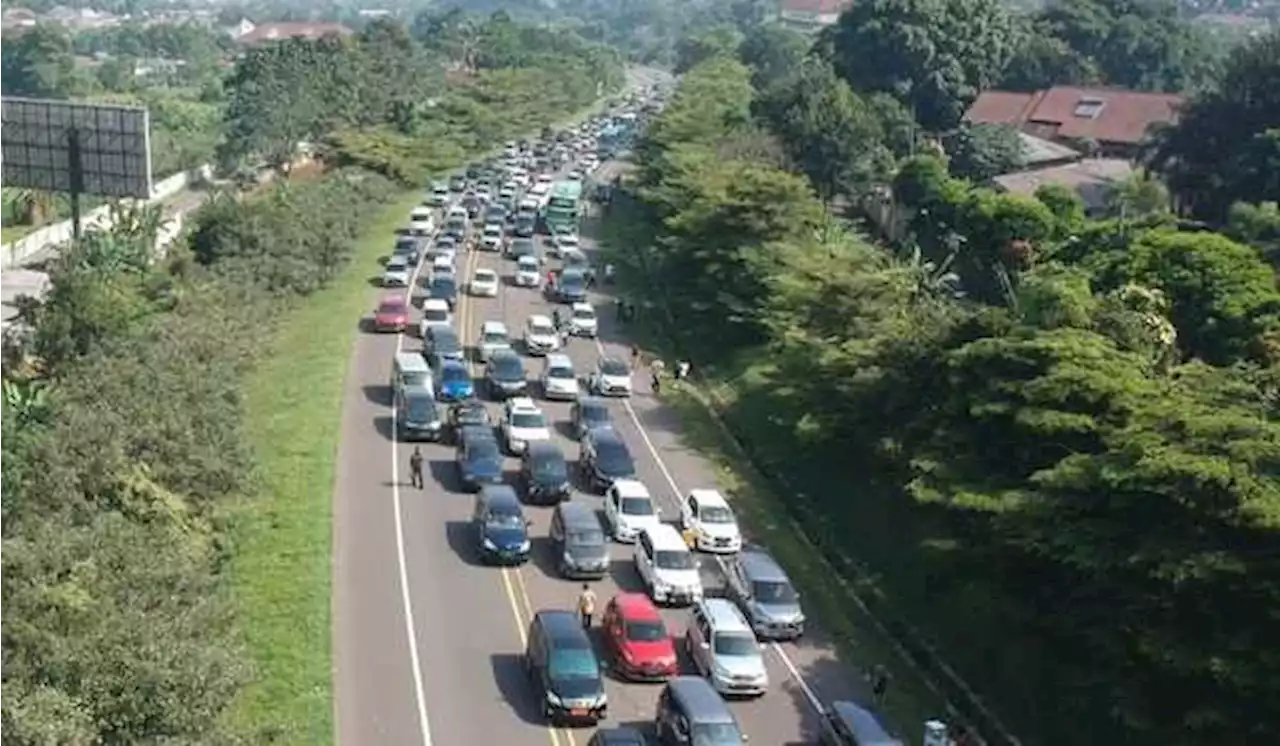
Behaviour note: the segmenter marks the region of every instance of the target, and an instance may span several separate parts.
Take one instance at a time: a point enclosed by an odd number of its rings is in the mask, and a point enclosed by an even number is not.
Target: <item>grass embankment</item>
[[[361,315],[367,310],[373,292],[367,281],[369,267],[388,250],[395,231],[421,195],[416,190],[392,201],[371,223],[348,268],[333,285],[299,303],[267,337],[261,362],[248,376],[246,392],[246,427],[258,461],[261,494],[243,502],[236,510],[231,576],[246,641],[256,668],[255,681],[243,693],[235,717],[283,743],[318,744],[331,742],[333,725],[331,632],[332,534],[332,491],[347,365]]]
[[[743,444],[777,436],[776,412],[740,406],[762,361],[755,359],[720,370],[700,370],[696,385],[668,386],[661,397],[680,414],[685,443],[709,457],[716,466],[720,485],[733,494],[735,510],[752,537],[770,548],[792,577],[810,612],[836,644],[842,661],[864,672],[880,664],[890,671],[893,682],[883,707],[890,722],[912,742],[919,742],[924,721],[931,718],[957,719],[949,704],[958,698],[929,672],[928,654],[914,646],[902,628],[897,611],[926,613],[922,618],[945,625],[949,621],[918,607],[897,607],[903,585],[921,580],[909,572],[918,569],[920,544],[894,525],[887,525],[883,517],[859,527],[824,516],[816,521],[824,527],[815,531],[814,516],[797,515],[804,507],[789,497],[795,488],[746,451]],[[646,230],[620,209],[599,228],[602,244],[619,270],[620,292],[629,298],[657,301],[661,298],[649,287],[636,253],[644,248]],[[631,333],[642,346],[665,359],[676,360],[679,348],[662,319],[662,309],[656,306],[632,324]],[[849,557],[855,553],[824,550],[824,538],[851,549],[870,533],[881,533],[876,549],[896,547],[896,555],[874,557],[888,564],[888,573],[872,573]],[[905,595],[914,600],[928,595],[913,587]],[[896,563],[908,563],[908,573],[894,573]],[[850,490],[848,485],[829,484],[828,489]],[[983,612],[974,608],[965,620]]]

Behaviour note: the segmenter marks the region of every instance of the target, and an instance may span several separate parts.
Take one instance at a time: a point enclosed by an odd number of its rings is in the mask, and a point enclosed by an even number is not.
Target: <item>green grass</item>
[[[246,391],[246,427],[259,464],[260,494],[242,502],[233,512],[233,552],[230,562],[232,591],[236,599],[243,633],[255,670],[253,681],[242,693],[233,716],[238,723],[277,743],[321,744],[333,741],[331,610],[332,494],[345,380],[359,317],[369,306],[372,291],[367,282],[368,269],[388,246],[394,232],[419,196],[416,190],[396,199],[371,223],[348,268],[334,284],[291,309],[263,345],[267,353],[248,377]]]
[[[36,230],[36,226],[26,225],[0,226],[0,245],[6,245],[12,242],[19,240],[32,232]]]

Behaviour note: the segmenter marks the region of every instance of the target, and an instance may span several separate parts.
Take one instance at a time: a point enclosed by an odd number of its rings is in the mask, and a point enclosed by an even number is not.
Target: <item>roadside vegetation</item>
[[[369,293],[364,259],[377,255],[420,182],[349,166],[348,150],[334,149],[328,173],[302,172],[254,195],[218,195],[191,219],[189,236],[157,263],[151,257],[160,214],[153,210],[126,213],[113,231],[88,235],[50,262],[50,296],[23,309],[20,320],[31,328],[28,340],[6,346],[3,409],[4,684],[0,712],[6,743],[324,743],[332,740],[329,514],[342,382],[351,339]],[[476,154],[472,125],[505,117],[535,129],[571,115],[622,80],[620,64],[561,99],[568,110],[520,108],[521,86],[582,62],[562,45],[549,47],[527,68],[506,77],[498,61],[457,82],[446,80],[439,62],[414,69],[439,84],[438,96],[469,105],[471,120],[453,111],[443,126],[427,107],[413,112],[425,139],[449,138],[457,146],[422,164],[423,174],[443,172]],[[242,69],[226,82],[225,153],[250,162],[280,153],[278,120],[256,121]],[[406,40],[427,59],[445,60],[445,51],[413,39],[392,24],[378,24],[343,46],[358,50],[374,37]],[[404,111],[391,104],[371,111],[392,119],[330,120],[305,132],[323,142],[339,129],[380,128]],[[389,91],[383,67],[347,68],[351,91]],[[290,86],[306,82],[287,76],[297,58],[283,56],[286,72],[263,66],[271,53],[241,61]],[[308,432],[288,443],[280,434],[290,427]],[[296,398],[301,392],[324,401],[312,407]]]
[[[971,93],[1014,73],[1010,63],[1046,39],[1017,36],[1024,23],[988,1],[947,6],[885,0],[859,5],[814,47],[778,28],[687,42],[682,87],[637,148],[635,175],[612,205],[605,231],[630,292],[653,305],[644,324],[664,327],[666,354],[692,360],[699,382],[692,396],[712,408],[733,442],[700,438],[763,476],[745,487],[760,530],[776,532],[793,520],[958,706],[974,703],[936,668],[935,647],[1024,743],[1247,744],[1280,739],[1279,639],[1280,469],[1280,291],[1263,251],[1274,250],[1276,183],[1262,178],[1243,155],[1274,140],[1280,37],[1272,33],[1238,50],[1191,105],[1189,116],[1157,142],[1171,169],[1169,188],[1145,173],[1112,192],[1112,217],[1088,219],[1076,194],[1052,187],[1030,198],[998,193],[980,184],[1008,154],[1007,134],[956,126]],[[1128,61],[1100,60],[1067,34],[1059,51],[1077,62],[1088,59],[1103,81],[1140,67],[1186,82],[1179,56],[1130,45]],[[838,219],[837,208],[889,196],[908,231],[900,243],[875,241]],[[1169,210],[1169,190],[1188,201],[1205,223],[1178,218]],[[971,706],[961,714],[998,742],[997,726]],[[676,387],[667,395],[688,414],[695,400]],[[889,698],[898,715],[917,716],[913,703]],[[911,25],[933,45],[904,46]],[[834,569],[803,568],[810,586]],[[1183,32],[1151,22],[1175,46]],[[1222,186],[1211,201],[1199,199],[1208,183]],[[854,628],[861,612],[845,601]]]

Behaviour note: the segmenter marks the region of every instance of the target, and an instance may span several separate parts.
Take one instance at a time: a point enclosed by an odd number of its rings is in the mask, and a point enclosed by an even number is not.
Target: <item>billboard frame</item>
[[[153,190],[149,111],[144,107],[0,96],[0,145],[2,152],[3,185],[7,186],[68,193],[70,197],[74,238],[81,236],[81,196],[85,194],[117,198],[151,199]]]

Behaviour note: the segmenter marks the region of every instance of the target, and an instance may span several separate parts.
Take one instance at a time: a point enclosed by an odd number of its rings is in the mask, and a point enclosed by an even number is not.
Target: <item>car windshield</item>
[[[700,518],[704,523],[719,524],[730,524],[734,523],[734,519],[733,515],[729,509],[723,506],[706,506],[701,508],[700,513]]]
[[[503,228],[499,226],[487,226],[484,230],[484,235],[487,237],[500,237],[503,232]]]
[[[608,409],[601,405],[584,406],[581,410],[581,419],[585,422],[594,424],[607,423],[610,421],[610,415]]]
[[[433,334],[432,341],[432,347],[437,352],[449,352],[458,350],[460,344],[456,336],[449,332]],[[447,312],[444,317],[440,320],[447,320]]]
[[[495,358],[493,362],[493,368],[495,376],[501,379],[514,379],[523,378],[524,372],[521,362],[518,357],[503,357],[501,358]]]
[[[571,286],[578,287],[584,284],[584,280],[582,275],[578,273],[567,272],[562,274],[561,279],[561,284],[565,286]]]
[[[555,333],[555,329],[549,322],[535,322],[530,324],[529,329],[529,333],[533,335],[550,335]]]
[[[658,621],[635,621],[626,623],[626,636],[627,640],[646,642],[663,640],[669,636],[665,625]]]
[[[523,517],[520,513],[503,508],[492,509],[485,515],[485,525],[492,528],[523,528],[525,525]]]
[[[758,655],[759,647],[753,635],[730,633],[723,633],[715,636],[714,643],[714,650],[717,655],[736,656]]]
[[[478,404],[466,406],[456,410],[456,419],[461,424],[484,424],[488,422],[487,410],[483,406]]]
[[[596,316],[592,309],[575,309],[573,312],[573,318],[578,319],[594,319]]]
[[[457,219],[451,219],[448,223],[446,227],[448,230],[458,232],[465,230],[466,226],[465,220]]]
[[[500,459],[501,455],[496,441],[490,439],[477,437],[470,442],[468,449],[469,460],[474,463],[479,462],[492,462]]]
[[[508,335],[503,331],[491,331],[489,332],[485,332],[482,337],[482,344],[491,345],[503,344],[508,343]]]
[[[563,648],[554,652],[550,657],[548,672],[551,678],[559,680],[577,678],[598,678],[600,674],[599,664],[591,648]]]
[[[380,313],[388,314],[403,313],[405,310],[405,306],[403,303],[394,301],[388,301],[380,304],[378,311]]]
[[[539,412],[515,412],[511,418],[511,423],[513,427],[523,429],[534,429],[546,427],[546,421],[544,415]]]
[[[548,378],[561,379],[574,379],[575,375],[573,369],[570,367],[565,367],[553,367],[547,372]]]
[[[409,397],[407,410],[409,418],[415,421],[431,421],[437,419],[435,404],[433,398],[422,396]]]
[[[655,563],[657,567],[667,570],[690,570],[696,567],[695,561],[693,555],[689,551],[673,550],[660,550],[655,553]]]
[[[567,481],[568,477],[567,464],[563,456],[556,452],[550,452],[543,454],[539,454],[533,461],[531,470],[535,476],[541,480],[548,480]]]
[[[401,257],[392,257],[386,264],[385,267],[388,272],[401,272],[405,270],[407,265],[406,261]]]
[[[798,602],[799,596],[789,582],[783,581],[757,581],[752,584],[752,595],[757,602],[764,604],[792,604]]]
[[[441,377],[444,382],[461,382],[470,380],[470,375],[468,371],[464,366],[458,365],[450,365],[443,368]]]
[[[494,272],[487,270],[480,270],[475,273],[474,278],[475,281],[483,283],[487,283],[496,282],[498,276]]]
[[[699,723],[692,726],[691,741],[692,746],[741,746],[742,742],[741,734],[735,725],[726,723]]]
[[[621,512],[627,515],[638,516],[650,516],[654,514],[654,508],[651,499],[644,497],[624,497],[621,501]]]
[[[603,546],[605,543],[604,533],[598,529],[580,529],[568,532],[568,543],[572,545],[580,547],[597,546]]]
[[[607,359],[600,362],[600,369],[603,374],[607,376],[629,376],[629,371],[626,365],[620,361],[612,359]]]
[[[424,320],[430,323],[443,322],[447,322],[449,318],[449,313],[447,309],[433,308],[424,308],[423,315]]]

